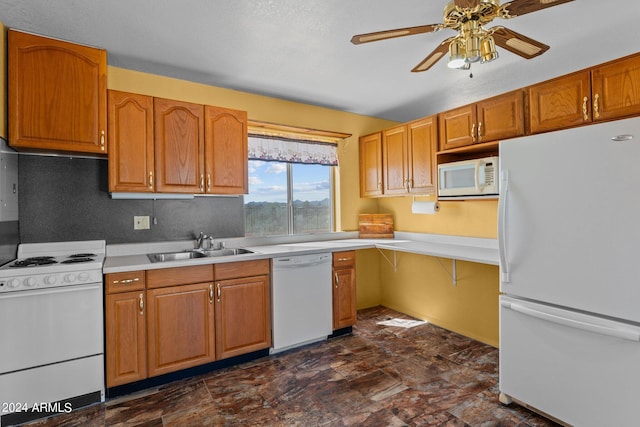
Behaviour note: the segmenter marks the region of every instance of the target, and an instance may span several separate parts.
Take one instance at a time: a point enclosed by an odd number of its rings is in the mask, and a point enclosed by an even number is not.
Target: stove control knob
[[[64,275],[64,281],[68,283],[71,283],[75,281],[76,279],[76,275],[72,273],[71,273]]]
[[[85,272],[80,272],[78,276],[78,279],[83,282],[86,282],[90,277],[89,273]]]
[[[35,286],[37,282],[35,278],[30,277],[24,280],[24,285],[28,287],[33,287]]]
[[[57,276],[53,275],[49,275],[44,278],[44,282],[49,285],[55,284],[57,281]]]
[[[18,287],[19,283],[19,280],[17,279],[9,279],[7,282],[7,286],[10,288],[14,288]]]

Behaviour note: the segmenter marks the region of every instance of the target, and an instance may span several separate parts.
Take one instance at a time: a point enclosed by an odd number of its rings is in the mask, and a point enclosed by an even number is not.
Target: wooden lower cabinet
[[[333,252],[333,329],[336,330],[354,325],[357,321],[356,298],[355,254],[355,251]]]
[[[198,283],[198,284],[175,286],[164,288],[152,289],[147,291],[148,308],[147,312],[148,318],[148,369],[149,377],[155,376],[207,363],[215,361],[215,345],[213,283]]]
[[[138,271],[106,275],[105,283],[107,295],[105,300],[106,332],[106,379],[107,387],[112,387],[144,379],[147,375],[146,305],[144,291],[145,284],[144,279],[145,275],[144,271]]]
[[[268,260],[251,261],[219,264],[214,267],[214,274],[216,278],[216,359],[223,359],[271,347],[270,284],[270,265]]]

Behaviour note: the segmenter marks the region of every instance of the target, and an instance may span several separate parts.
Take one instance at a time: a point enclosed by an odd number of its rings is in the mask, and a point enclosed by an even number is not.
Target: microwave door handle
[[[475,162],[475,166],[474,181],[476,192],[479,195],[481,190],[479,180],[480,164],[483,163],[479,160]]]

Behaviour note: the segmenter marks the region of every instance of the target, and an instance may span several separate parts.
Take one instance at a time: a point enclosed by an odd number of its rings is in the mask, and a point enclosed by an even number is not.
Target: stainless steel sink
[[[196,250],[148,254],[147,256],[152,263],[161,262],[185,260],[209,257],[229,256],[233,255],[248,254],[253,253],[253,251],[241,248],[222,248],[224,249],[202,251]]]
[[[250,254],[254,252],[247,249],[239,248],[224,248],[222,249],[212,250],[208,250],[204,252],[207,257],[212,257],[225,256],[245,254]]]

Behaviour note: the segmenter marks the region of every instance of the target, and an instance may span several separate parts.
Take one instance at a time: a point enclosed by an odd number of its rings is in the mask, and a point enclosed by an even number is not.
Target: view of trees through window
[[[256,160],[249,160],[249,194],[245,196],[245,236],[274,235],[325,232],[332,231],[332,217],[331,166]]]

